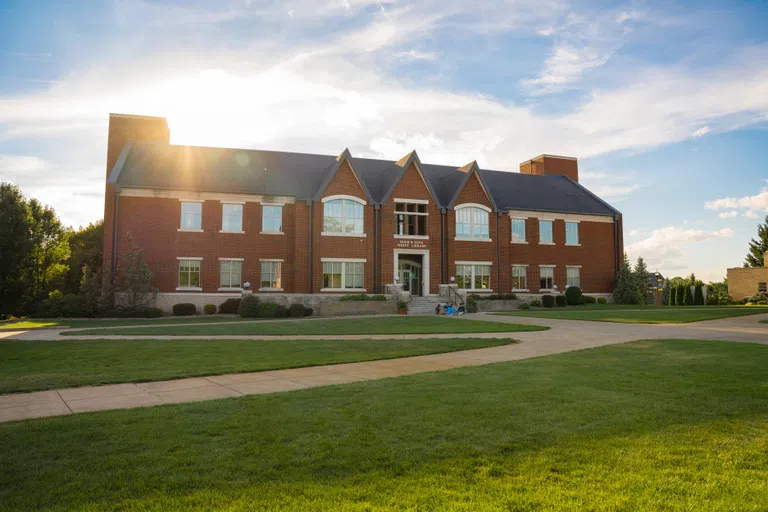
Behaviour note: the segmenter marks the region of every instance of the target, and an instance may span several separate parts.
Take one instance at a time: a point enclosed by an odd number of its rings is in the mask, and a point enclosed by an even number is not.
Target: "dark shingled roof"
[[[124,187],[156,189],[293,196],[299,199],[311,199],[318,191],[327,175],[337,163],[337,156],[269,151],[171,145],[154,142],[135,142],[127,146],[109,177],[109,181]],[[576,182],[559,175],[534,176],[511,172],[480,169],[478,174],[499,210],[517,209],[589,214],[612,215],[617,211]],[[352,157],[351,163],[360,180],[364,182],[375,202],[380,202],[393,185],[402,169],[395,161]],[[421,164],[423,174],[435,192],[440,207],[447,207],[466,174],[457,167],[443,165]]]

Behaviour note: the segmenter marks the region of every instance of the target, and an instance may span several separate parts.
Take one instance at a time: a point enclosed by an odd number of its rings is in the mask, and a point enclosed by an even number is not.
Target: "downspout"
[[[501,225],[502,213],[497,211],[497,236],[496,234],[497,242],[497,293],[501,293],[501,262],[500,258],[501,254],[501,240],[500,236],[501,232]]]
[[[113,219],[113,226],[112,235],[113,235],[112,248],[111,281],[110,281],[113,291],[115,285],[117,269],[117,259],[118,237],[117,232],[118,222],[119,200],[120,195],[118,190],[115,193],[115,201]]]
[[[446,211],[445,207],[440,209],[441,215],[441,280],[443,284],[448,284],[447,273],[447,265],[446,242],[445,223]]]
[[[313,258],[313,226],[314,222],[313,209],[313,201],[308,199],[309,217],[308,244],[309,244],[308,250],[309,268],[308,275],[309,293],[312,294],[313,292],[313,267],[314,263]]]
[[[380,257],[379,253],[380,249],[379,237],[380,209],[380,204],[374,204],[374,253],[373,257],[374,269],[374,280],[373,287],[374,293],[379,293],[379,286],[380,272],[379,265]]]

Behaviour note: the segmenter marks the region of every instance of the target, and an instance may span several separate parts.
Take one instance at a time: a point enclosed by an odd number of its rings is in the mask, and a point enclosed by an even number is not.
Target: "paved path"
[[[768,325],[760,324],[759,320],[768,318],[768,314],[763,314],[685,324],[664,324],[656,325],[560,320],[513,316],[466,315],[469,320],[485,320],[550,326],[551,330],[534,332],[447,335],[311,336],[207,336],[206,339],[316,339],[320,338],[373,339],[448,337],[512,337],[523,342],[518,344],[447,353],[386,360],[330,365],[305,368],[169,380],[155,382],[82,387],[0,396],[0,422],[64,415],[81,412],[151,406],[172,403],[190,402],[245,395],[280,392],[313,387],[369,380],[492,363],[517,360],[643,339],[675,338],[704,339],[768,344]],[[43,340],[59,338],[56,330],[41,330],[22,333],[1,333],[0,337]],[[123,339],[128,337],[83,336],[82,338]],[[182,339],[187,337],[149,336],[155,339]],[[198,340],[202,336],[189,336]]]

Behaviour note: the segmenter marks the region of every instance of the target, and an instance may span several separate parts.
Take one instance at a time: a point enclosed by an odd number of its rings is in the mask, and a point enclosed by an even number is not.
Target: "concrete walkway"
[[[501,337],[518,339],[519,344],[431,355],[407,357],[396,359],[320,366],[305,368],[169,380],[134,384],[121,384],[72,388],[0,396],[0,422],[64,415],[82,412],[150,406],[173,403],[191,402],[246,395],[280,392],[313,387],[379,379],[454,368],[517,360],[644,339],[676,338],[717,340],[768,344],[768,325],[758,322],[768,318],[768,314],[755,315],[686,324],[628,324],[548,319],[514,316],[490,316],[479,314],[465,316],[471,320],[485,320],[550,326],[548,331],[479,334],[320,336],[207,336],[206,339],[404,339],[464,337]],[[2,337],[18,339],[80,339],[71,336],[58,338],[58,330],[41,330],[22,333],[3,333]],[[141,336],[82,336],[82,339],[135,339]],[[202,336],[147,336],[153,339],[200,339]]]

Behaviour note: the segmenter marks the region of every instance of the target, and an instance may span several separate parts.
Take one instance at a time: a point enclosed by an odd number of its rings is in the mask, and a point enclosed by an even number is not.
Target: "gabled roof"
[[[359,183],[366,197],[369,202],[374,202],[365,180],[358,175],[351,160],[351,155],[348,149],[345,149],[336,159],[336,161],[326,170],[322,181],[315,193],[313,199],[316,200],[320,200],[322,194],[331,182],[345,161],[348,163]]]
[[[482,169],[472,162],[468,173],[455,166],[421,163],[415,151],[398,161],[353,157],[347,149],[338,156],[271,151],[172,145],[155,142],[130,142],[124,149],[109,179],[120,187],[191,191],[293,196],[300,200],[313,199],[327,184],[343,161],[348,161],[372,203],[382,203],[388,198],[410,163],[416,162],[439,208],[448,208],[472,174],[477,174],[497,210],[504,211],[512,209],[602,215],[615,215],[617,211],[579,184],[563,176],[549,175],[541,176]]]
[[[425,177],[421,169],[421,162],[415,150],[414,150],[397,162],[395,164],[395,172],[390,184],[385,193],[381,195],[380,200],[381,203],[385,203],[390,197],[406,172],[411,165],[414,165],[417,171],[422,178],[432,198],[439,204],[437,195],[430,180]]]
[[[449,208],[453,208],[459,196],[473,175],[476,176],[483,190],[487,196],[492,206],[492,210],[497,210],[496,202],[494,200],[493,196],[484,182],[484,180],[479,173],[479,168],[475,160],[458,169],[458,171],[464,173],[465,175],[461,182],[458,185],[448,205]]]

